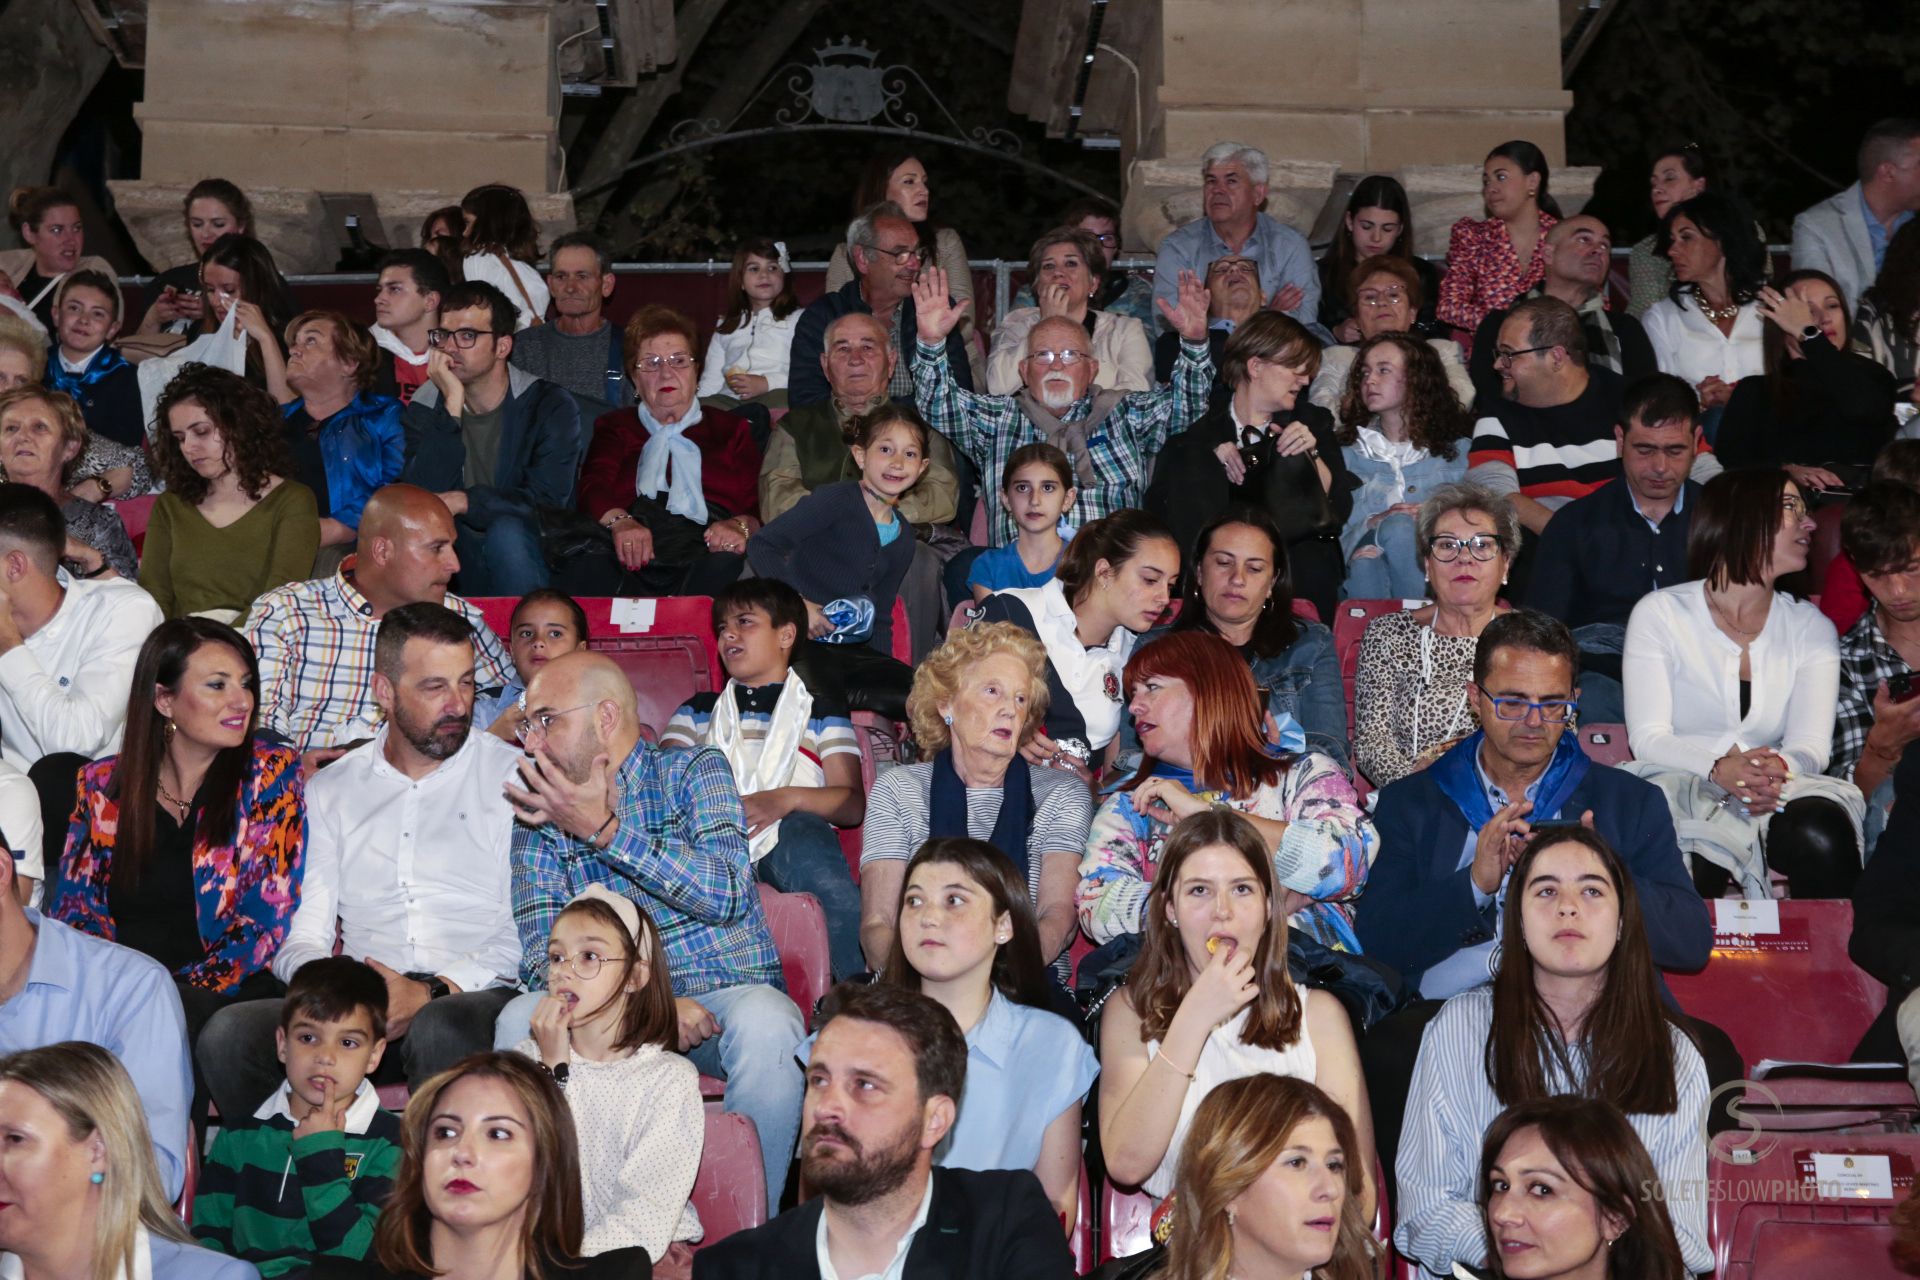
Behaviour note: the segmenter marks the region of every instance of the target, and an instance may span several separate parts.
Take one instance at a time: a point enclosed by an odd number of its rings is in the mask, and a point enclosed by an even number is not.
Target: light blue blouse
[[[1072,1105],[1085,1097],[1099,1073],[1096,1055],[1077,1029],[1057,1014],[1012,1002],[996,990],[981,1020],[967,1033],[968,1055],[967,1081],[954,1130],[935,1159],[937,1165],[979,1171],[1033,1169],[1039,1160],[1045,1129]]]

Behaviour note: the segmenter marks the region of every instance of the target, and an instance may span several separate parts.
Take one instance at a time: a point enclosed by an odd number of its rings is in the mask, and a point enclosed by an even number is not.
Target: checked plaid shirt
[[[641,905],[661,935],[676,997],[695,997],[716,989],[762,983],[784,990],[781,965],[763,909],[749,856],[741,799],[726,757],[713,748],[665,751],[641,740],[618,769],[618,829],[603,852],[549,824],[534,829],[517,823],[513,840],[512,900],[523,951],[522,978],[530,990],[542,989],[550,929],[567,901],[596,883]]]
[[[1077,527],[1125,508],[1139,506],[1146,486],[1150,462],[1171,437],[1205,414],[1214,373],[1208,344],[1183,342],[1169,388],[1126,395],[1088,439],[1087,450],[1097,481],[1080,486],[1070,522]],[[959,389],[949,371],[945,348],[920,341],[914,369],[916,403],[930,424],[978,466],[994,546],[1012,543],[1018,530],[1001,502],[1000,482],[1008,457],[1024,444],[1044,442],[1046,436],[1020,409],[1017,397],[978,394]],[[1093,399],[1090,392],[1058,415],[1064,421],[1086,415]]]
[[[1879,686],[1892,676],[1909,670],[1905,662],[1884,636],[1877,621],[1877,607],[1870,607],[1840,640],[1840,665],[1835,734],[1827,774],[1851,780],[1874,722],[1871,702]]]
[[[379,619],[352,579],[355,557],[350,556],[332,577],[295,582],[265,593],[253,602],[240,629],[257,652],[260,678],[260,722],[300,752],[371,738],[384,721],[370,689]],[[475,678],[477,689],[498,688],[515,679],[507,650],[476,607],[449,593],[442,603],[464,617],[475,628]]]

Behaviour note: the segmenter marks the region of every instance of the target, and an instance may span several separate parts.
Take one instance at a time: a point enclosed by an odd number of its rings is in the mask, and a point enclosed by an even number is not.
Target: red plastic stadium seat
[[[1847,502],[1838,501],[1825,504],[1811,514],[1816,526],[1811,537],[1807,570],[1811,583],[1810,591],[1816,595],[1823,591],[1829,566],[1841,554],[1840,529]]]
[[[1376,600],[1353,599],[1341,602],[1336,608],[1336,614],[1332,629],[1347,701],[1348,734],[1351,740],[1355,731],[1353,698],[1359,654],[1366,627],[1374,618],[1408,608],[1410,602],[1402,600]]]
[[[1594,723],[1580,725],[1576,732],[1580,747],[1593,762],[1608,765],[1617,765],[1632,759],[1626,728],[1623,724]]]
[[[1759,1135],[1755,1162],[1738,1164],[1715,1158],[1709,1164],[1708,1236],[1719,1280],[1803,1280],[1807,1277],[1873,1277],[1899,1274],[1889,1258],[1894,1207],[1913,1192],[1915,1160],[1920,1157],[1920,1135]],[[1814,1183],[1814,1154],[1854,1158],[1857,1168],[1874,1158],[1887,1160],[1892,1199],[1861,1198],[1819,1194],[1839,1188]]]
[[[713,1244],[736,1232],[762,1225],[767,1219],[766,1179],[759,1140],[753,1121],[743,1114],[708,1109],[705,1114],[704,1149],[690,1200],[705,1232],[696,1250]]]
[[[141,497],[117,500],[107,505],[118,515],[132,542],[136,556],[141,552],[144,542],[144,535],[149,522],[152,508],[157,500],[157,495],[147,495]]]
[[[1152,1246],[1151,1225],[1154,1208],[1152,1197],[1142,1191],[1125,1192],[1110,1183],[1103,1188],[1101,1249],[1102,1261],[1129,1256],[1146,1251]]]
[[[1297,597],[1292,601],[1291,612],[1297,617],[1308,621],[1317,622],[1322,621],[1317,608],[1312,601],[1301,597]]]
[[[763,884],[757,886],[782,966],[783,977],[789,992],[810,1027],[814,1007],[832,984],[829,939],[823,911],[814,895],[803,893],[783,893]]]

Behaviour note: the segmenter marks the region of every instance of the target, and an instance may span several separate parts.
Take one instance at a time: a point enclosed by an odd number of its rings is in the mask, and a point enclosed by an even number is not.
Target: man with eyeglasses
[[[510,905],[513,815],[502,788],[521,754],[490,733],[471,731],[475,683],[475,628],[461,615],[439,604],[421,603],[394,608],[379,623],[371,684],[386,721],[372,738],[314,776],[305,790],[308,833],[300,903],[271,970],[288,982],[303,964],[333,954],[337,932],[343,953],[366,960],[387,984],[389,1053],[374,1077],[379,1084],[405,1078],[412,1086],[493,1043],[495,1019],[515,994],[521,951]],[[282,1001],[271,999],[232,1004],[215,1015],[199,1042],[198,1062],[222,1115],[248,1116],[283,1078],[274,1045]]]
[[[582,651],[561,656],[538,670],[526,689],[519,733],[525,752],[506,790],[519,822],[513,838],[513,911],[522,945],[522,976],[532,989],[503,1009],[495,1030],[495,1047],[508,1049],[527,1037],[553,921],[573,897],[595,883],[644,906],[666,950],[679,1025],[679,1047],[701,1071],[726,1080],[725,1107],[751,1117],[758,1129],[770,1205],[778,1205],[797,1137],[804,1083],[794,1055],[805,1033],[800,1012],[785,992],[781,966],[756,886],[739,791],[726,757],[713,747],[666,751],[643,739],[634,689],[624,673],[606,656]]]
[[[1365,954],[1396,968],[1422,999],[1371,1029],[1361,1045],[1379,1148],[1390,1165],[1421,1033],[1446,998],[1489,982],[1497,954],[1500,912],[1509,872],[1531,835],[1551,825],[1585,824],[1607,840],[1633,877],[1653,961],[1660,967],[1693,972],[1707,963],[1713,928],[1684,862],[1667,804],[1659,789],[1625,771],[1591,762],[1577,742],[1578,650],[1566,626],[1543,614],[1523,608],[1494,618],[1480,633],[1468,692],[1481,727],[1426,768],[1381,790],[1374,814],[1381,847],[1354,921]]]
[[[1422,278],[1410,260],[1384,254],[1362,261],[1349,276],[1349,307],[1360,332],[1359,343],[1324,348],[1320,366],[1307,391],[1307,400],[1338,417],[1352,366],[1362,346],[1383,332],[1414,332],[1415,321],[1427,300]],[[1446,337],[1427,337],[1426,341],[1438,356],[1450,387],[1464,410],[1472,407],[1475,391],[1459,344]]]
[[[401,479],[437,493],[455,517],[463,593],[481,596],[520,596],[549,582],[542,546],[539,508],[569,508],[585,442],[579,407],[564,388],[509,365],[518,308],[494,285],[470,282],[451,288],[443,299],[441,325],[430,333],[429,386],[422,388],[404,413],[408,455]]]
[[[1208,345],[1216,373],[1221,366],[1226,343],[1236,328],[1261,310],[1265,303],[1257,261],[1246,256],[1230,255],[1207,264],[1205,281],[1208,297]],[[1181,337],[1177,332],[1168,331],[1157,335],[1154,348],[1156,378],[1162,385],[1169,382],[1179,353]],[[1216,377],[1212,392],[1216,407],[1230,396],[1230,389]]]
[[[379,352],[372,389],[375,394],[394,397],[404,405],[427,383],[430,354],[429,333],[438,326],[442,299],[451,286],[445,265],[432,253],[422,249],[402,249],[390,253],[380,262],[374,302],[376,323],[370,330]]]
[[[1333,336],[1317,322],[1321,285],[1307,237],[1262,211],[1268,195],[1269,163],[1260,149],[1233,142],[1220,142],[1202,156],[1201,173],[1203,216],[1168,233],[1158,246],[1154,279],[1155,303],[1171,307],[1177,300],[1180,272],[1202,273],[1209,263],[1228,256],[1251,257],[1257,262],[1268,293],[1266,305],[1289,315],[1307,327],[1322,344],[1330,344]],[[1161,316],[1162,328],[1172,326]]]
[[[961,307],[948,298],[944,271],[930,267],[914,288],[918,327],[916,400],[922,415],[986,476],[1001,476],[1012,453],[1023,444],[1045,442],[1062,449],[1074,467],[1078,497],[1069,522],[1077,526],[1141,503],[1150,462],[1174,435],[1205,414],[1214,371],[1207,344],[1205,292],[1192,272],[1183,273],[1177,307],[1161,303],[1182,339],[1171,387],[1145,392],[1100,391],[1092,385],[1098,368],[1085,327],[1061,316],[1043,320],[1028,335],[1028,354],[1022,365],[1023,391],[1008,397],[976,394],[962,387],[943,344],[958,324]],[[1016,531],[997,484],[983,487],[994,546],[1012,542]]]
[[[916,227],[893,202],[880,202],[855,219],[847,229],[847,254],[856,276],[843,287],[812,302],[797,321],[790,351],[788,398],[792,409],[827,401],[832,395],[822,364],[827,326],[840,316],[859,311],[875,316],[886,332],[894,361],[887,390],[889,397],[901,404],[913,403],[914,368],[920,357],[913,346],[917,325],[913,287],[929,259]],[[945,346],[957,380],[970,391],[974,384],[967,346],[959,332],[949,333]]]
[[[1555,297],[1574,307],[1586,334],[1590,367],[1609,369],[1630,383],[1659,370],[1652,347],[1640,322],[1624,312],[1607,311],[1605,289],[1611,267],[1612,240],[1604,222],[1585,214],[1565,218],[1546,233],[1547,254],[1544,280],[1522,297]],[[1493,365],[1500,328],[1510,309],[1491,310],[1475,333],[1471,369],[1473,384],[1481,396],[1491,399],[1501,394],[1501,380]]]

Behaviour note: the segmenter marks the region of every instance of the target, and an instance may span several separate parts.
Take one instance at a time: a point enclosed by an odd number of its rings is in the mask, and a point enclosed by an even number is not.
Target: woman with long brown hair
[[[1165,845],[1145,907],[1143,947],[1127,981],[1106,1006],[1101,1028],[1100,1134],[1109,1173],[1116,1183],[1141,1186],[1155,1197],[1167,1196],[1197,1109],[1216,1085],[1261,1073],[1311,1079],[1355,1117],[1360,1152],[1372,1151],[1370,1114],[1351,1023],[1340,1001],[1324,990],[1307,990],[1288,972],[1286,923],[1280,915],[1272,854],[1262,834],[1240,814],[1207,807],[1176,824]],[[1371,1217],[1375,1192],[1365,1169],[1361,1213]]]
[[[1488,1269],[1495,1280],[1685,1280],[1687,1271],[1666,1205],[1687,1200],[1692,1188],[1660,1188],[1659,1173],[1627,1118],[1606,1099],[1559,1096],[1515,1104],[1500,1115],[1488,1129],[1482,1149],[1479,1197],[1490,1243]]]
[[[539,260],[539,226],[522,191],[509,185],[492,183],[473,188],[464,196],[459,207],[462,218],[462,277],[467,281],[483,281],[495,285],[518,311],[516,331],[543,324],[545,312],[551,300],[550,288],[536,265]]]
[[[934,1162],[940,1166],[975,1170],[1030,1169],[1038,1176],[1065,1228],[1073,1231],[1080,1183],[1082,1102],[1099,1070],[1098,1061],[1077,1026],[1056,1012],[1041,956],[1035,915],[1021,868],[990,842],[962,837],[928,839],[908,863],[899,900],[899,927],[880,980],[923,993],[949,1010],[967,1040],[968,1066],[959,1117]]]
[[[391,1197],[376,1226],[373,1256],[364,1262],[323,1255],[315,1258],[312,1280],[488,1280],[507,1275],[532,1280],[632,1280],[652,1274],[645,1249],[620,1248],[582,1260],[583,1210],[576,1130],[561,1088],[534,1062],[521,1054],[501,1051],[472,1055],[414,1090],[402,1120],[403,1158]]]
[[[1372,1148],[1360,1144],[1352,1118],[1324,1091],[1306,1080],[1262,1074],[1227,1082],[1211,1092],[1195,1113],[1192,1136],[1178,1164],[1165,1267],[1159,1280],[1227,1280],[1234,1276],[1324,1280],[1367,1280],[1380,1274],[1368,1224],[1360,1209]]]
[[[1703,1187],[1707,1172],[1704,1132],[1709,1087],[1705,1065],[1693,1042],[1667,1014],[1632,879],[1606,841],[1583,825],[1544,830],[1522,851],[1508,879],[1492,983],[1449,999],[1426,1031],[1409,1092],[1397,1162],[1396,1247],[1435,1277],[1449,1276],[1456,1261],[1481,1267],[1487,1255],[1474,1154],[1501,1109],[1563,1093],[1610,1100],[1625,1113],[1668,1186]],[[1676,1228],[1689,1272],[1711,1271],[1703,1197],[1678,1200]]]
[[[1223,638],[1198,630],[1172,631],[1139,650],[1128,663],[1124,680],[1144,756],[1128,786],[1108,797],[1094,817],[1075,901],[1082,928],[1098,945],[1141,933],[1149,890],[1176,822],[1219,806],[1244,816],[1268,851],[1283,919],[1328,945],[1359,952],[1346,902],[1360,893],[1378,847],[1376,834],[1341,766],[1325,755],[1305,750],[1305,735],[1289,720],[1279,731],[1285,749],[1276,751],[1263,736],[1264,707],[1245,661]]]

